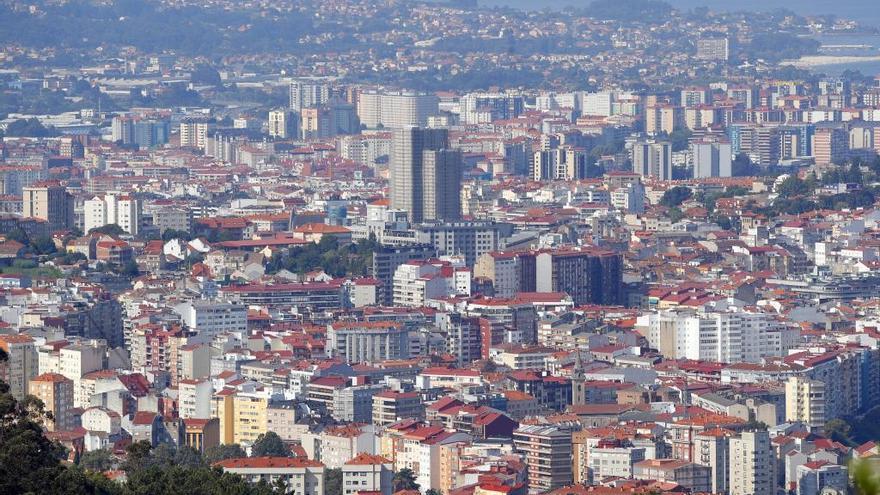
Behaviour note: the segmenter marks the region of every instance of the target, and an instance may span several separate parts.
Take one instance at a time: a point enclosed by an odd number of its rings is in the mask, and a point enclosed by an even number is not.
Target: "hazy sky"
[[[796,1],[788,0],[665,0],[669,3],[678,8],[688,9],[696,6],[706,6],[713,10],[749,10],[762,11],[771,10],[782,7],[804,14],[834,14],[842,17],[855,19],[880,27],[880,8],[877,0],[800,0]],[[478,0],[481,4],[492,5],[506,5],[521,8],[542,8],[548,5],[562,7],[572,5],[588,5],[591,0]]]

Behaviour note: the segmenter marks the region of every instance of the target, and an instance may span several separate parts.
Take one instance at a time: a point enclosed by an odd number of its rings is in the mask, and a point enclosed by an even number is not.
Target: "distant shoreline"
[[[826,55],[812,55],[808,56],[804,56],[796,60],[786,60],[781,62],[780,65],[788,65],[800,68],[810,68],[820,66],[838,65],[859,63],[868,62],[880,62],[880,55],[862,56],[848,56]]]

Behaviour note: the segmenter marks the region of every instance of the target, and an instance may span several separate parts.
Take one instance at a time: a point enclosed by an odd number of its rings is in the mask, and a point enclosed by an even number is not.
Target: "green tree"
[[[676,207],[685,201],[691,198],[692,194],[691,190],[689,188],[682,186],[675,186],[664,193],[660,201],[661,205],[669,207]]]
[[[129,277],[137,277],[140,273],[139,268],[135,260],[129,260],[119,269],[119,273],[124,276]]]
[[[174,463],[175,465],[193,468],[204,465],[204,461],[200,452],[192,447],[187,446],[178,447],[174,457]]]
[[[222,444],[217,446],[211,447],[206,450],[203,456],[204,462],[210,465],[222,460],[247,457],[246,453],[239,444]]]
[[[121,468],[130,476],[136,472],[142,471],[149,467],[152,463],[151,448],[150,442],[146,441],[141,441],[130,444],[126,449],[126,459]]]
[[[671,223],[677,223],[683,219],[685,215],[679,208],[673,207],[668,210],[667,215],[669,216]]]
[[[270,431],[258,436],[252,447],[252,457],[272,456],[287,457],[292,454],[281,438],[274,432]]]
[[[99,449],[83,453],[80,457],[79,462],[79,466],[87,470],[101,472],[112,469],[115,464],[115,460],[109,450],[103,449]]]
[[[61,445],[46,438],[39,423],[46,415],[42,403],[31,396],[19,402],[10,394],[8,385],[0,380],[0,493],[7,494],[73,493],[110,493],[97,485],[94,479],[84,475],[79,470],[72,472],[61,465],[61,459],[65,454],[65,450]],[[9,357],[5,352],[0,352],[0,366],[4,366]],[[106,482],[101,487],[111,487]]]
[[[33,249],[36,254],[50,254],[55,253],[57,249],[55,244],[51,237],[43,235],[34,238],[30,243],[31,248]]]
[[[416,481],[416,477],[413,471],[408,468],[403,468],[395,474],[392,480],[392,485],[395,492],[402,490],[419,490],[420,486]]]
[[[29,119],[20,119],[12,122],[6,127],[5,135],[11,137],[48,137],[56,134],[53,128],[47,128],[41,124],[39,120],[35,118]]]
[[[337,468],[335,469],[327,469],[325,472],[325,495],[343,495],[343,477],[341,469]]]
[[[850,435],[852,429],[850,424],[843,419],[835,418],[826,422],[823,428],[823,432],[825,436],[835,441],[846,445],[853,446],[855,445]]]
[[[854,461],[850,468],[854,489],[855,495],[880,495],[880,469],[877,468],[876,460],[864,459]]]
[[[12,240],[16,241],[25,245],[29,244],[30,240],[26,232],[20,229],[16,228],[11,230],[4,235],[7,240]]]
[[[115,237],[126,234],[126,231],[116,224],[109,224],[91,229],[88,233],[91,234],[96,233],[110,236]]]
[[[732,175],[735,177],[749,177],[762,175],[762,170],[758,165],[754,164],[746,154],[740,152],[732,162]]]
[[[783,180],[779,185],[776,192],[782,197],[787,198],[792,198],[798,196],[803,196],[811,193],[812,190],[808,183],[796,176],[792,175]]]
[[[437,489],[431,488],[432,489],[428,489],[425,493],[425,495],[443,495],[441,491]]]

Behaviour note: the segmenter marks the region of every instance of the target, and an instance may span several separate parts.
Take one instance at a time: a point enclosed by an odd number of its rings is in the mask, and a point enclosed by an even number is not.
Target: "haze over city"
[[[217,495],[880,495],[880,8],[868,1],[564,0],[556,2],[512,0],[0,0],[0,494]]]

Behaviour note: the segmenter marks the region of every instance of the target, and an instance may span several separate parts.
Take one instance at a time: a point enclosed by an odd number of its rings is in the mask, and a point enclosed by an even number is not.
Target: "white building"
[[[83,407],[89,404],[91,394],[86,395],[82,389],[82,377],[88,373],[103,369],[104,355],[106,347],[98,342],[93,342],[93,345],[80,344],[63,347],[59,353],[59,373],[74,382],[74,407]]]
[[[287,485],[287,493],[294,495],[324,495],[324,489],[325,467],[321,462],[300,457],[295,458],[281,457],[257,457],[253,458],[237,458],[220,461],[216,465],[226,472],[237,474],[247,481],[253,483],[265,482],[270,486],[274,486],[280,480]]]
[[[665,311],[641,316],[637,325],[643,328],[650,344],[668,358],[700,360],[727,363],[749,362],[756,363],[767,357],[781,357],[796,344],[797,330],[789,328],[774,319],[771,315],[734,310],[729,312],[701,311]]]
[[[194,301],[176,305],[173,310],[181,316],[183,323],[200,334],[211,336],[226,332],[239,332],[243,333],[247,331],[247,307],[239,304],[205,301]]]
[[[381,456],[361,453],[342,466],[343,484],[343,495],[353,495],[359,492],[376,492],[382,495],[391,495],[394,472],[393,462]]]
[[[424,306],[428,300],[456,295],[465,296],[471,296],[471,271],[467,268],[453,265],[447,262],[436,262],[412,261],[400,265],[395,272],[393,278],[393,300],[395,305],[418,307]]]
[[[198,148],[204,151],[207,145],[207,138],[209,125],[206,121],[194,119],[186,119],[180,123],[179,129],[180,145],[182,147]]]
[[[193,418],[207,419],[211,417],[211,402],[213,391],[212,382],[209,380],[195,380],[185,379],[178,382],[178,392],[179,416],[184,419]]]
[[[767,431],[745,431],[739,436],[730,438],[730,467],[729,471],[730,495],[773,495],[776,491],[776,479],[775,454]]]
[[[84,202],[84,232],[107,225],[116,224],[129,234],[137,235],[140,227],[142,208],[142,201],[131,196],[118,193],[114,193],[94,197]]]

